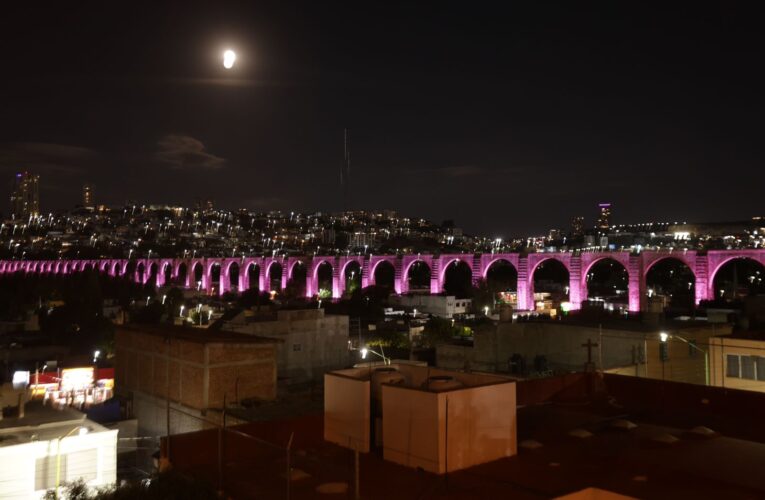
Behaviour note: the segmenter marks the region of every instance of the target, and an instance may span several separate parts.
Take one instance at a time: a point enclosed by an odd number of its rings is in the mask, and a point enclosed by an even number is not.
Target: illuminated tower
[[[571,221],[571,236],[575,238],[580,237],[584,235],[584,216],[574,216]]]
[[[600,210],[596,228],[601,232],[606,233],[610,230],[611,212],[611,203],[599,203],[599,212]]]
[[[91,184],[84,184],[82,190],[82,203],[84,207],[94,207],[94,186]]]
[[[20,172],[15,175],[14,188],[11,197],[12,212],[16,218],[21,219],[39,215],[39,175],[31,174],[28,172]]]

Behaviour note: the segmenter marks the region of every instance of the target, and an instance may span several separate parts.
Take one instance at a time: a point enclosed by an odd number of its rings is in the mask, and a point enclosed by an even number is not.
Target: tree
[[[421,337],[422,346],[432,348],[439,344],[447,343],[457,336],[461,333],[460,329],[452,324],[451,320],[437,317],[432,317],[426,325]]]

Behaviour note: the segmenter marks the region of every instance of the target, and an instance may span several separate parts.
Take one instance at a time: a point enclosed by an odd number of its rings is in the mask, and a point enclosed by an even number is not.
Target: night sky
[[[80,202],[83,182],[96,184],[96,202],[192,203],[197,197],[212,197],[221,208],[312,210],[341,210],[340,168],[343,156],[343,127],[351,131],[352,209],[395,208],[405,215],[452,220],[469,232],[508,237],[568,226],[571,215],[582,215],[593,225],[598,202],[611,201],[616,223],[658,220],[738,220],[765,214],[763,203],[763,17],[753,3],[688,4],[685,8],[639,2],[567,3],[519,2],[496,8],[478,3],[317,2],[192,6],[186,2],[67,2],[54,8],[4,7],[0,19],[0,103],[0,195],[8,201],[14,170],[27,169],[40,174],[43,210],[66,209]],[[221,52],[230,47],[240,57],[232,72],[222,69]]]

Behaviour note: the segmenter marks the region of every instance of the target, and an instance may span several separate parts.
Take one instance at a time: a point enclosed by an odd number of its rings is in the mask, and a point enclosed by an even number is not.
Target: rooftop
[[[97,423],[87,420],[85,414],[69,408],[57,409],[38,402],[30,402],[25,405],[25,416],[21,418],[5,418],[0,421],[0,446],[10,446],[35,441],[44,441],[59,438],[80,427],[86,427],[89,432],[103,431],[107,430]]]
[[[591,487],[645,499],[708,498],[765,498],[765,485],[755,471],[765,455],[764,437],[736,435],[736,427],[749,427],[756,417],[743,421],[736,416],[745,408],[739,397],[751,398],[756,405],[765,402],[765,395],[730,391],[616,376],[592,379],[579,373],[566,376],[519,383],[518,440],[521,444],[518,455],[473,467],[444,477],[384,461],[379,453],[360,454],[360,481],[362,498],[403,500],[427,498],[458,499],[489,498],[538,499],[553,498]],[[228,454],[222,482],[231,498],[282,497],[285,490],[285,444],[291,440],[291,498],[317,498],[317,491],[346,487],[346,493],[335,498],[353,498],[353,452],[322,440],[323,414],[245,424],[235,427],[225,445]],[[172,460],[177,468],[205,476],[216,484],[218,433],[214,429],[197,433],[173,436],[171,444]],[[698,399],[700,390],[708,400],[680,415],[675,403],[683,398]],[[711,426],[716,432],[707,436],[689,431],[699,425]],[[638,426],[629,431],[613,426],[621,420],[629,420]],[[599,386],[605,397],[591,397],[592,385]],[[668,390],[666,398],[658,398],[660,385]],[[525,444],[536,440],[541,446],[533,450]]]
[[[220,343],[245,344],[273,344],[281,342],[281,340],[222,330],[211,330],[203,328],[196,328],[180,326],[166,325],[131,325],[129,326],[118,326],[117,331],[123,331],[197,343],[205,344]]]

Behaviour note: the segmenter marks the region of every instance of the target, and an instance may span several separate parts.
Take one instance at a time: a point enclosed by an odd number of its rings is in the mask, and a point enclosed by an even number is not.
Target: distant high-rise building
[[[28,172],[20,172],[16,174],[14,182],[14,189],[11,196],[11,200],[12,210],[16,218],[26,218],[39,215],[39,175],[31,174]]]
[[[84,184],[82,189],[83,203],[83,207],[94,207],[94,186],[91,184]]]
[[[584,232],[584,216],[574,216],[571,221],[571,233],[572,237],[579,237],[583,236]]]
[[[599,216],[596,228],[601,232],[606,232],[610,229],[611,215],[611,203],[599,203]]]

